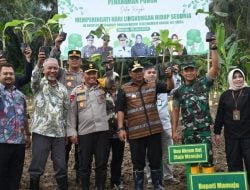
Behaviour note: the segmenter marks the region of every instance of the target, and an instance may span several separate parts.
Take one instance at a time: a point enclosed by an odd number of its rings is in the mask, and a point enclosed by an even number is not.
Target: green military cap
[[[196,66],[195,62],[187,62],[189,63],[185,63],[181,64],[181,70],[183,70],[187,68],[196,68]]]

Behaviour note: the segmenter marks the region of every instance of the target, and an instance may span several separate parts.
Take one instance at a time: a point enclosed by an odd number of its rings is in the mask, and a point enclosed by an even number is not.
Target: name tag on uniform
[[[233,120],[240,120],[240,110],[233,110]]]
[[[81,101],[85,100],[85,95],[83,94],[81,95],[77,95],[77,100],[78,102]]]
[[[162,106],[162,101],[163,100],[159,99],[157,101],[157,106]]]
[[[75,80],[74,79],[74,77],[72,76],[66,76],[66,80],[69,81]]]

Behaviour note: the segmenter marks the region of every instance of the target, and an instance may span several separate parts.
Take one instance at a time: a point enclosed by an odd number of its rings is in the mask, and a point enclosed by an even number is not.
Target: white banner
[[[208,45],[205,41],[206,32],[209,30],[205,25],[205,16],[208,15],[201,14],[195,15],[196,9],[202,9],[207,10],[210,0],[126,0],[58,0],[58,5],[59,13],[65,13],[68,17],[62,21],[63,27],[63,31],[67,33],[67,39],[62,45],[62,53],[64,58],[67,58],[67,54],[68,50],[77,49],[81,50],[87,43],[86,37],[91,31],[96,29],[101,23],[108,30],[111,37],[109,45],[116,48],[119,44],[117,37],[120,33],[124,33],[128,36],[127,45],[131,47],[135,42],[135,37],[137,34],[141,34],[143,38],[143,43],[150,47],[151,43],[151,34],[154,32],[158,32],[163,29],[168,29],[170,32],[170,36],[173,34],[177,34],[178,38],[182,40],[179,42],[186,47],[188,54],[192,55],[203,54],[208,51]],[[98,47],[102,45],[102,39],[94,38],[94,46]]]

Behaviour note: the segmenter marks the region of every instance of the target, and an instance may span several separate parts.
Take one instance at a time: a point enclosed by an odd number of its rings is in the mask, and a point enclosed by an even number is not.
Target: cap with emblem
[[[159,40],[160,34],[157,32],[153,32],[151,35],[152,39],[157,40]]]
[[[68,57],[81,57],[81,52],[78,50],[72,50],[68,51]]]
[[[127,35],[124,33],[120,33],[117,38],[120,40],[126,40],[127,39]]]
[[[97,65],[93,62],[88,62],[84,64],[83,63],[83,68],[82,68],[85,73],[86,71],[86,73],[91,71],[95,71],[98,72],[98,70]]]
[[[196,66],[195,62],[187,62],[189,63],[185,63],[181,64],[181,70],[183,70],[187,68],[196,68]]]
[[[129,65],[128,70],[130,71],[134,71],[138,69],[143,69],[144,67],[139,63],[137,62],[139,61],[134,61],[134,63]]]
[[[90,34],[85,38],[88,40],[94,40],[94,35]]]
[[[106,41],[110,41],[110,36],[108,34],[104,34],[102,37],[102,40]]]

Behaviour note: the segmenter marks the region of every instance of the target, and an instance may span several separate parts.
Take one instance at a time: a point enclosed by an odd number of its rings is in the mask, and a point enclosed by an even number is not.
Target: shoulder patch
[[[73,102],[75,97],[74,93],[73,95],[72,93],[70,96],[70,102]]]

